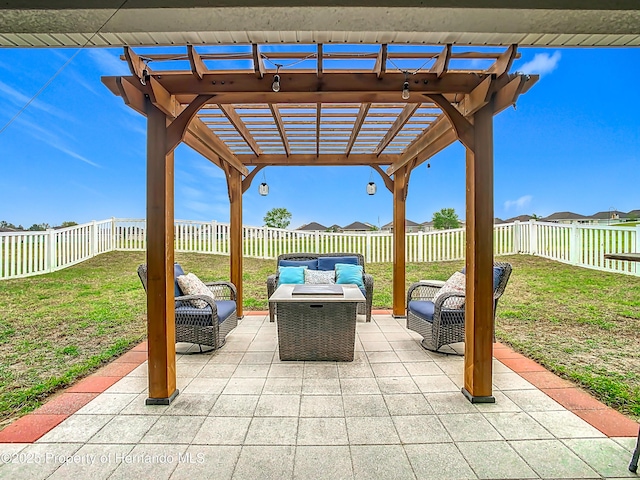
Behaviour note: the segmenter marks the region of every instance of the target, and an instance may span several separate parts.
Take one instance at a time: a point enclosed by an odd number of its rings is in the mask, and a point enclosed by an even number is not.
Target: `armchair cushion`
[[[335,270],[335,265],[339,263],[342,264],[359,265],[358,257],[354,256],[330,257],[327,256],[323,257],[322,256],[318,258],[318,270]]]
[[[460,272],[455,272],[445,283],[434,297],[433,301],[435,304],[442,295],[450,293],[458,293],[465,294],[465,285],[466,279],[464,274]],[[464,305],[464,298],[456,297],[445,300],[445,307],[452,309],[461,309]]]
[[[184,294],[181,289],[177,280],[179,276],[180,276],[185,274],[180,264],[176,263],[174,265],[174,296],[176,297],[183,296]]]
[[[211,291],[194,273],[188,273],[188,274],[179,276],[177,279],[178,284],[185,295],[205,295],[214,298]],[[204,309],[207,305],[205,301],[197,299],[192,300],[188,300],[187,303],[196,308]]]
[[[324,271],[305,269],[304,272],[304,283],[309,284],[336,284],[335,275],[335,271]]]
[[[305,266],[278,266],[279,273],[278,280],[278,285],[283,284],[304,284],[304,272],[307,267]]]
[[[177,324],[183,324],[205,326],[211,326],[212,316],[210,308],[197,308],[190,305],[185,302],[182,306],[176,307],[175,311]],[[218,320],[218,324],[222,324],[229,316],[235,313],[236,309],[236,302],[229,300],[219,300],[215,302],[217,308]]]
[[[278,266],[295,267],[301,266],[305,266],[310,270],[318,270],[318,259],[308,260],[286,260],[284,259],[279,261]]]
[[[356,284],[359,288],[364,288],[363,275],[363,268],[361,265],[353,264],[335,263],[336,279],[336,284]]]
[[[408,306],[409,310],[417,316],[426,321],[430,323],[433,322],[434,311],[435,309],[435,304],[430,301],[418,301],[414,300],[409,302]]]

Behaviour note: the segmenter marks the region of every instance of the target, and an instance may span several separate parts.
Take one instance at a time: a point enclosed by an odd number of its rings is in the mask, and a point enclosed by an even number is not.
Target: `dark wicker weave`
[[[356,302],[347,302],[318,304],[318,302],[311,301],[300,303],[278,303],[278,320],[277,324],[278,332],[279,355],[281,360],[316,361],[353,361],[354,355],[356,319]]]
[[[465,341],[464,327],[465,323],[465,310],[448,308],[451,303],[450,298],[464,298],[463,294],[452,293],[441,296],[435,304],[434,309],[433,322],[429,322],[418,316],[409,309],[409,301],[432,301],[444,282],[423,281],[412,284],[408,290],[407,301],[407,328],[417,332],[423,337],[422,345],[426,350],[437,351],[444,345]],[[512,270],[511,264],[504,262],[497,262],[493,265],[504,269],[494,293],[494,324],[495,322],[495,311],[498,300],[504,292]]]
[[[292,253],[290,254],[282,254],[278,256],[276,264],[277,266],[281,260],[292,260],[297,261],[314,260],[320,257],[333,257],[354,256],[358,258],[358,264],[363,267],[363,281],[365,288],[366,303],[358,305],[358,314],[362,314],[366,315],[366,322],[371,322],[371,315],[373,292],[373,276],[365,273],[365,265],[364,256],[360,254],[350,253],[327,253],[323,254],[317,253]],[[278,273],[267,276],[267,287],[268,299],[275,291],[278,284]],[[270,322],[275,321],[276,309],[274,304],[270,302],[269,306]]]
[[[211,297],[204,295],[188,295],[175,297],[176,310],[175,314],[176,328],[176,342],[184,342],[198,344],[202,353],[202,345],[214,347],[208,351],[224,346],[226,335],[236,327],[238,322],[237,309],[220,323],[216,303]],[[236,301],[236,289],[234,285],[228,282],[206,282],[215,300],[227,300]],[[138,274],[146,292],[147,286],[147,266],[143,264],[138,267]],[[206,302],[207,306],[203,308],[190,307],[187,300],[199,299]]]

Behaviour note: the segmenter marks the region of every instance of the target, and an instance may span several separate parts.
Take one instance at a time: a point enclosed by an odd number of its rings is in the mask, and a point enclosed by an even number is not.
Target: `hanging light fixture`
[[[276,73],[274,76],[272,86],[272,91],[276,93],[280,91],[280,80],[279,69],[281,65],[276,64]]]
[[[372,177],[373,173],[373,169],[371,169],[370,178],[368,184],[367,183],[366,190],[368,195],[375,195],[377,190],[377,185],[373,182]]]
[[[403,100],[407,100],[410,98],[410,94],[408,78],[408,72],[404,70],[405,77],[405,81],[403,85],[402,94],[402,98]]]
[[[260,195],[263,196],[267,196],[269,192],[269,187],[267,183],[266,182],[266,177],[263,171],[263,181],[259,186],[258,190]]]

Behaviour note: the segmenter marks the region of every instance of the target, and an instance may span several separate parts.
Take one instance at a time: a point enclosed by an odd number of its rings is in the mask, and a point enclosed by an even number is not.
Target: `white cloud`
[[[504,203],[505,210],[509,210],[511,207],[515,207],[516,210],[521,210],[530,205],[533,198],[531,195],[525,195],[515,200],[509,200]]]
[[[90,58],[96,63],[100,72],[106,75],[113,75],[113,76],[130,74],[128,66],[126,62],[119,59],[119,55],[104,49],[88,49]]]
[[[545,53],[536,54],[532,60],[521,66],[518,70],[526,74],[538,74],[543,75],[550,73],[556,69],[561,58],[561,54],[560,51],[555,51],[552,55]]]
[[[31,100],[31,97],[21,93],[17,90],[1,81],[0,82],[0,93],[4,93],[3,97],[15,105],[21,108]],[[70,120],[71,118],[61,110],[51,105],[40,100],[36,99],[30,103],[28,108],[34,108],[45,112],[55,116],[61,119]]]
[[[214,165],[204,158],[200,158],[192,163],[192,167],[203,175],[211,178],[218,179],[225,179],[226,177],[224,171],[218,166]]]

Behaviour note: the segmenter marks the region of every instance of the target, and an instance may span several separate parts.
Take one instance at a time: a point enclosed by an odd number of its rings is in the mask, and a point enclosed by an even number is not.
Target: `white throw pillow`
[[[445,283],[434,297],[432,302],[436,303],[439,297],[448,293],[454,293],[465,294],[466,279],[465,274],[456,271]],[[450,309],[462,309],[464,306],[465,299],[461,297],[454,297],[446,300],[443,306]]]
[[[187,273],[189,274],[177,276],[177,281],[184,295],[205,295],[211,297],[213,300],[213,295],[210,289],[193,273]],[[204,308],[208,306],[207,302],[197,299],[195,300],[189,300],[188,303],[197,308]]]
[[[304,274],[304,284],[335,284],[335,270],[329,270],[325,271],[305,269]]]

